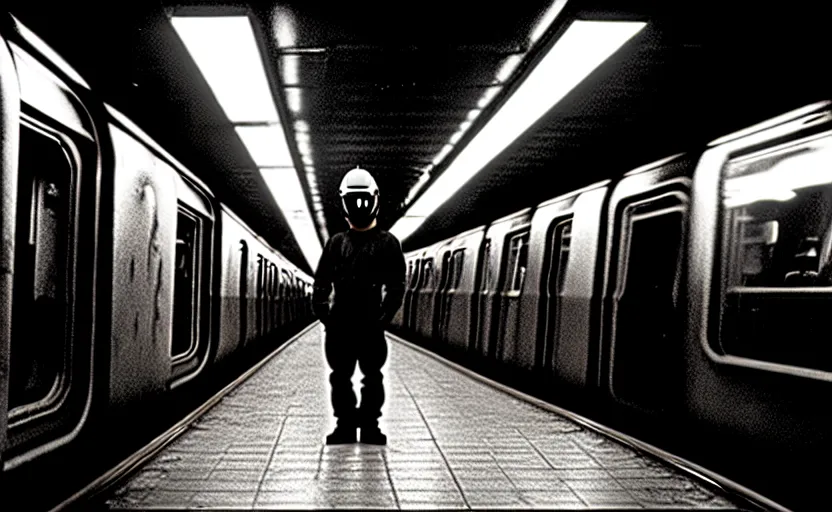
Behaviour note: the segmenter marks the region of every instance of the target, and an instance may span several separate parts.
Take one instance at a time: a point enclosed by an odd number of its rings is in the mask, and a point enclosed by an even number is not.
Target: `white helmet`
[[[353,226],[360,228],[368,227],[376,217],[379,210],[379,189],[372,175],[366,170],[356,167],[347,173],[342,180],[340,187],[340,193],[343,212]]]

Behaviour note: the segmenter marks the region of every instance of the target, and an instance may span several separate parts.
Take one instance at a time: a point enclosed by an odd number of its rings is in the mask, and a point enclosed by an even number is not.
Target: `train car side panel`
[[[619,402],[652,412],[678,410],[685,400],[682,392],[684,362],[682,349],[684,300],[684,257],[689,214],[690,189],[693,160],[686,159],[626,177],[615,187],[610,199],[605,264],[605,277],[600,378],[607,392]]]
[[[513,366],[520,366],[521,354],[518,345],[518,340],[521,316],[521,298],[526,276],[529,250],[530,224],[533,209],[529,208],[513,215],[508,219],[497,224],[501,229],[500,236],[501,249],[499,253],[500,277],[495,292],[496,303],[493,307],[492,328],[493,326],[494,355],[497,360],[508,363]],[[496,236],[491,236],[492,242]]]
[[[471,336],[472,314],[472,306],[475,299],[475,282],[482,241],[484,237],[484,228],[473,233],[465,235],[456,241],[452,252],[451,263],[453,267],[453,281],[450,285],[447,295],[442,333],[443,341],[459,349],[467,351]]]
[[[572,237],[561,302],[561,321],[558,326],[558,342],[555,348],[554,363],[556,375],[562,382],[582,387],[586,386],[590,365],[591,323],[591,319],[596,276],[596,262],[599,255],[599,235],[603,203],[609,188],[605,186],[580,194],[574,205],[575,211],[572,228]]]
[[[175,222],[177,211],[175,178],[170,170],[156,166],[153,156],[144,146],[119,128],[111,125],[110,129],[116,153],[115,186],[115,199],[113,249],[112,345],[110,374],[111,384],[110,394],[112,403],[124,404],[145,395],[163,392],[170,375],[171,328],[173,312],[173,280],[176,243]]]
[[[4,39],[0,37],[0,447],[6,448],[7,419],[9,386],[12,302],[12,296],[14,269],[17,177],[19,135],[20,94],[13,60]],[[0,448],[0,465],[4,458]]]

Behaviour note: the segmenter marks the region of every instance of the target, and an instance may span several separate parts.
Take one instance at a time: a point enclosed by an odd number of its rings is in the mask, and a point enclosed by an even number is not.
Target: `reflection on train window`
[[[723,351],[730,354],[786,364],[832,371],[832,345],[820,341],[827,336],[822,321],[832,304],[832,164],[832,137],[827,136],[808,143],[802,142],[735,161],[727,168],[723,185],[723,274],[726,287],[723,291],[723,311],[720,339]]]
[[[511,284],[507,291],[512,292],[519,292],[522,288],[527,266],[529,232],[516,235],[511,239],[508,266],[509,278],[506,282]]]
[[[199,281],[199,241],[201,233],[201,221],[197,216],[180,205],[178,216],[175,262],[174,301],[172,343],[172,356],[176,357],[189,353],[196,345],[199,315],[197,313]]]
[[[464,255],[464,249],[458,249],[453,253],[452,260],[452,269],[453,281],[451,282],[450,289],[455,290],[459,288],[460,283],[462,275]]]
[[[17,207],[17,227],[10,358],[9,409],[38,402],[36,409],[46,406],[56,399],[63,385],[68,383],[65,377],[71,355],[67,339],[69,240],[72,223],[72,182],[73,166],[67,152],[59,140],[39,130],[21,124],[20,137],[19,172]]]

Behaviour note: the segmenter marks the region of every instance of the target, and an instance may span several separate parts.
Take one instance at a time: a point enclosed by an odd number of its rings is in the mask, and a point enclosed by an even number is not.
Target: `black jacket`
[[[357,326],[382,327],[390,321],[401,306],[404,295],[406,275],[406,266],[400,242],[394,235],[377,227],[367,231],[350,230],[336,234],[329,239],[324,248],[316,271],[313,295],[314,314],[327,326],[332,319],[339,324],[344,323]],[[333,285],[335,290],[334,301],[331,308],[329,300]],[[382,285],[386,293],[382,300]]]

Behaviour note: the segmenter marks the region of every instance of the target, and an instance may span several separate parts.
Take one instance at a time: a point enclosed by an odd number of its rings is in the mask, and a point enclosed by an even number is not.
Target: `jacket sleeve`
[[[384,285],[386,290],[385,296],[382,305],[382,314],[381,321],[384,326],[391,321],[401,306],[403,301],[405,291],[406,279],[406,264],[399,240],[390,234],[391,239],[388,245],[388,258],[386,268]]]
[[[321,322],[325,324],[329,318],[330,310],[329,298],[332,290],[333,272],[332,245],[332,237],[326,243],[321,255],[315,274],[315,278],[313,288],[313,310],[314,314]]]

